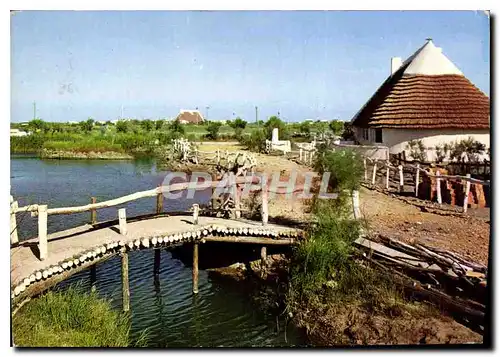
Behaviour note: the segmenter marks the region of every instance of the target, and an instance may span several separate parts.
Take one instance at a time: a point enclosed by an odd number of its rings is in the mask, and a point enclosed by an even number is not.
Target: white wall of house
[[[447,143],[452,143],[472,137],[476,140],[486,145],[486,149],[490,147],[490,133],[488,129],[478,130],[444,129],[382,129],[382,143],[375,143],[375,129],[368,129],[368,140],[366,140],[366,130],[363,134],[363,128],[356,128],[355,132],[359,142],[364,145],[380,145],[389,146],[391,154],[396,154],[406,150],[408,142],[412,140],[422,140],[424,146],[428,148],[427,153],[427,160],[431,161],[435,161],[435,154],[434,149],[436,145],[441,145]]]

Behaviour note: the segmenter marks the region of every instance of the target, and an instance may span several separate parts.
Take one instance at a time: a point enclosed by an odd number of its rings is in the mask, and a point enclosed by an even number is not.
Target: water
[[[283,316],[279,316],[279,334],[275,317],[264,313],[250,301],[247,293],[235,288],[235,284],[227,284],[209,277],[207,271],[199,270],[199,296],[193,296],[191,282],[191,268],[185,267],[180,260],[174,259],[168,250],[161,250],[161,265],[159,275],[155,278],[153,274],[154,251],[149,250],[131,252],[129,256],[129,270],[132,322],[131,337],[136,338],[143,329],[148,328],[149,346],[156,347],[280,347],[304,345],[304,340],[298,331],[290,324],[286,327]],[[21,206],[29,204],[44,203],[51,207],[74,206],[90,203],[91,195],[101,201],[152,188],[160,185],[166,173],[158,171],[153,162],[58,160],[43,160],[18,156],[11,158],[11,193]],[[97,265],[95,286],[100,295],[111,299],[113,306],[117,309],[121,309],[121,282],[119,257],[115,257]],[[77,226],[89,222],[90,212],[65,216],[49,216],[48,231],[52,232]],[[37,236],[37,221],[29,215],[18,214],[19,240]],[[127,206],[127,216],[150,213],[156,209],[156,197],[131,202]],[[84,271],[76,274],[57,287],[63,289],[69,285],[77,283],[89,290],[91,285],[90,271]],[[169,210],[184,210],[191,206],[192,200],[164,200],[164,209]],[[99,221],[117,218],[117,207],[97,211]],[[201,193],[195,200],[208,201],[207,193]]]

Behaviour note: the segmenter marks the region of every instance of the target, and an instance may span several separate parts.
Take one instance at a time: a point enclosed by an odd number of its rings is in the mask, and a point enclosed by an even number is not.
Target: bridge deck
[[[48,258],[41,262],[38,257],[38,238],[22,242],[17,247],[11,248],[11,286],[15,285],[34,272],[56,264],[88,249],[122,239],[128,241],[141,238],[162,235],[166,235],[193,230],[198,227],[192,224],[193,216],[170,216],[154,218],[127,223],[127,236],[122,236],[119,232],[118,224],[106,228],[94,229],[88,225],[48,235]],[[263,228],[260,222],[244,220],[234,220],[199,216],[198,226],[203,226],[214,224],[231,228]],[[290,230],[290,227],[272,224],[268,224],[265,228],[274,231]]]

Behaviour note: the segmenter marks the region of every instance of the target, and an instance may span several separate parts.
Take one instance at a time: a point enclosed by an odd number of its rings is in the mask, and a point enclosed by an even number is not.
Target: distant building
[[[13,137],[20,137],[29,135],[29,133],[22,131],[18,129],[10,129],[10,136]]]
[[[197,110],[181,110],[179,114],[176,118],[177,121],[182,124],[189,124],[187,123],[196,124],[200,124],[204,122],[204,119],[201,113]]]

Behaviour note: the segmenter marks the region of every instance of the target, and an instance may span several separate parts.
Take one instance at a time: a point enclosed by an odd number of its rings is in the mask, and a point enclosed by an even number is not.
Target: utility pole
[[[37,119],[36,118],[36,103],[34,100],[33,105],[33,120]]]
[[[123,103],[121,106],[121,118],[123,121],[123,111],[124,113],[123,107]]]
[[[258,108],[259,107],[255,106],[255,116],[256,122],[258,125]]]
[[[206,106],[206,120],[208,120],[208,116],[210,107],[208,106]]]

